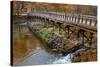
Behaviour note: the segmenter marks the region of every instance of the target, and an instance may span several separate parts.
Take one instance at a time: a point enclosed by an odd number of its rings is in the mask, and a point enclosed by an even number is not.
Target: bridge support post
[[[70,36],[69,33],[70,35],[70,30],[69,26],[65,26],[67,27],[67,36],[68,40]]]
[[[84,45],[84,30],[82,30],[82,45]]]
[[[56,25],[58,29],[59,35],[60,33],[60,29],[61,31],[60,27],[60,23],[56,23]]]
[[[48,28],[48,23],[46,18],[44,18],[46,24],[46,28]]]
[[[61,32],[61,24],[59,22],[59,35]]]
[[[90,33],[90,43],[88,44],[92,45],[93,33]]]
[[[36,16],[35,22],[37,22],[37,18]]]
[[[52,21],[53,25],[52,23],[53,29],[53,33],[55,30],[55,23],[53,22]]]
[[[67,34],[67,36],[66,36],[68,40],[70,37],[70,29],[68,25],[66,26],[65,27],[65,31]],[[66,31],[67,28],[67,33]]]
[[[44,18],[41,18],[42,24],[43,22],[43,27],[45,27],[45,25]]]
[[[79,37],[79,32],[81,31],[78,31],[77,36],[78,39]]]

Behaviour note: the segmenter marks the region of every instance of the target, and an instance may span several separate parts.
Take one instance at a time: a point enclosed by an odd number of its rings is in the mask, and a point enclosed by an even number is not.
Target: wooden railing
[[[81,26],[95,30],[96,30],[97,24],[97,17],[95,16],[83,15],[75,14],[71,14],[67,13],[69,14],[65,13],[51,12],[32,12],[27,15],[29,16],[35,16],[45,18],[51,20],[55,20],[53,21],[57,20],[55,21],[63,23],[66,25],[67,24],[73,24]]]

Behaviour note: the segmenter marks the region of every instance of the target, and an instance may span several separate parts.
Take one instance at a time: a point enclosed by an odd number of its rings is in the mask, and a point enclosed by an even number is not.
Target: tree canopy
[[[36,10],[34,11],[52,11],[59,12],[72,13],[76,13],[80,14],[91,15],[96,16],[97,14],[97,6],[85,5],[79,5],[65,4],[51,3],[35,2],[30,2],[18,1],[14,1],[13,4],[13,12],[14,14],[18,13],[16,14],[21,13],[23,13],[22,9],[23,9],[27,8],[28,12]]]

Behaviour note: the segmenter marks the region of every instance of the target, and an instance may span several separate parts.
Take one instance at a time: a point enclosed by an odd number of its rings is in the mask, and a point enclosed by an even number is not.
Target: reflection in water
[[[33,36],[32,35],[29,31],[27,27],[27,26],[24,25],[24,26],[17,25],[13,25],[13,58],[14,62],[18,61],[26,55],[31,51],[36,49],[36,46],[39,42],[39,40],[38,40]]]
[[[31,33],[27,27],[27,26],[25,23],[24,25],[22,24],[20,25],[13,25],[13,58],[15,65],[26,65],[41,64],[47,64],[60,63],[64,63],[71,62],[70,57],[71,54],[68,55],[64,57],[63,58],[62,54],[53,53],[49,50],[45,48],[43,43],[42,43]]]

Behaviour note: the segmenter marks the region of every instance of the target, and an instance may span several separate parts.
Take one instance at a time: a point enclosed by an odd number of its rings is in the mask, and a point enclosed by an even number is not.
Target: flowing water
[[[13,31],[13,35],[15,43],[14,42],[13,47],[14,45],[13,52],[14,50],[13,55],[14,53],[13,57],[15,60],[16,63],[17,59],[21,60],[19,61],[14,65],[35,65],[50,64],[55,64],[60,63],[58,64],[67,63],[71,63],[71,59],[73,58],[73,54],[69,54],[66,56],[62,56],[64,55],[52,52],[49,48],[48,50],[44,45],[46,44],[40,42],[38,38],[34,37],[36,36],[32,34],[33,33],[28,30],[30,29],[28,29],[26,24],[19,24],[21,25],[17,24],[19,25],[12,25],[14,26]],[[19,45],[19,48],[17,48],[17,45]],[[21,46],[22,44],[22,48]],[[17,43],[18,42],[20,43]]]

